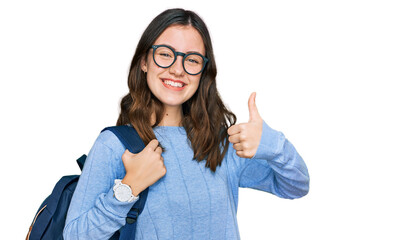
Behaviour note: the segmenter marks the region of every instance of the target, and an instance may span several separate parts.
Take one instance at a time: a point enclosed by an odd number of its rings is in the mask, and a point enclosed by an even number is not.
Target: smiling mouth
[[[164,86],[168,87],[169,88],[179,90],[183,89],[186,84],[180,81],[178,81],[167,79],[161,79]]]

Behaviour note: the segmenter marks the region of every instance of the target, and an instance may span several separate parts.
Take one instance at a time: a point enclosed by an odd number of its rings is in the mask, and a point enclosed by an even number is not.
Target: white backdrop
[[[75,159],[89,150],[102,128],[115,124],[118,115],[120,98],[127,93],[126,81],[130,62],[141,33],[154,17],[166,8],[181,7],[197,11],[206,22],[210,30],[218,66],[218,87],[224,101],[238,117],[238,122],[248,121],[247,99],[252,91],[257,91],[257,104],[260,114],[271,127],[284,133],[307,163],[311,179],[310,193],[305,197],[295,201],[280,199],[270,194],[249,189],[241,189],[238,214],[241,239],[414,239],[415,193],[415,110],[414,106],[415,54],[415,10],[413,1],[373,1],[365,0],[333,1],[258,1],[253,2],[234,1],[160,1],[40,1],[5,1],[0,3],[1,42],[0,46],[1,148],[1,239],[23,239],[38,207],[62,175],[79,174]]]

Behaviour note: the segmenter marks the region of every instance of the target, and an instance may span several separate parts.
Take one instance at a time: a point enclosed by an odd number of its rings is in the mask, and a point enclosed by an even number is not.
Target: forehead
[[[163,44],[168,45],[172,47],[177,51],[186,52],[194,52],[192,51],[198,52],[204,55],[205,53],[204,43],[202,38],[199,32],[192,26],[188,25],[189,26],[177,25],[172,25],[165,29],[161,35],[157,39],[154,44],[157,45]]]

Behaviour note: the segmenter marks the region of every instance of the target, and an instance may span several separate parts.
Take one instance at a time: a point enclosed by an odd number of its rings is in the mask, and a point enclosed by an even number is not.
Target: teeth
[[[182,83],[170,81],[168,80],[164,81],[165,84],[175,87],[181,87],[184,85]]]

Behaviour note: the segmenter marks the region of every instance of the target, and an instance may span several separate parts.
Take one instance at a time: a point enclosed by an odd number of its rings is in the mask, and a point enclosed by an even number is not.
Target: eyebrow
[[[184,53],[186,54],[195,53],[199,54],[203,56],[205,56],[205,55],[197,51],[188,51]],[[163,45],[168,46],[174,50],[174,51],[179,52],[174,47],[168,44],[160,43],[162,44],[156,44],[159,45]]]

